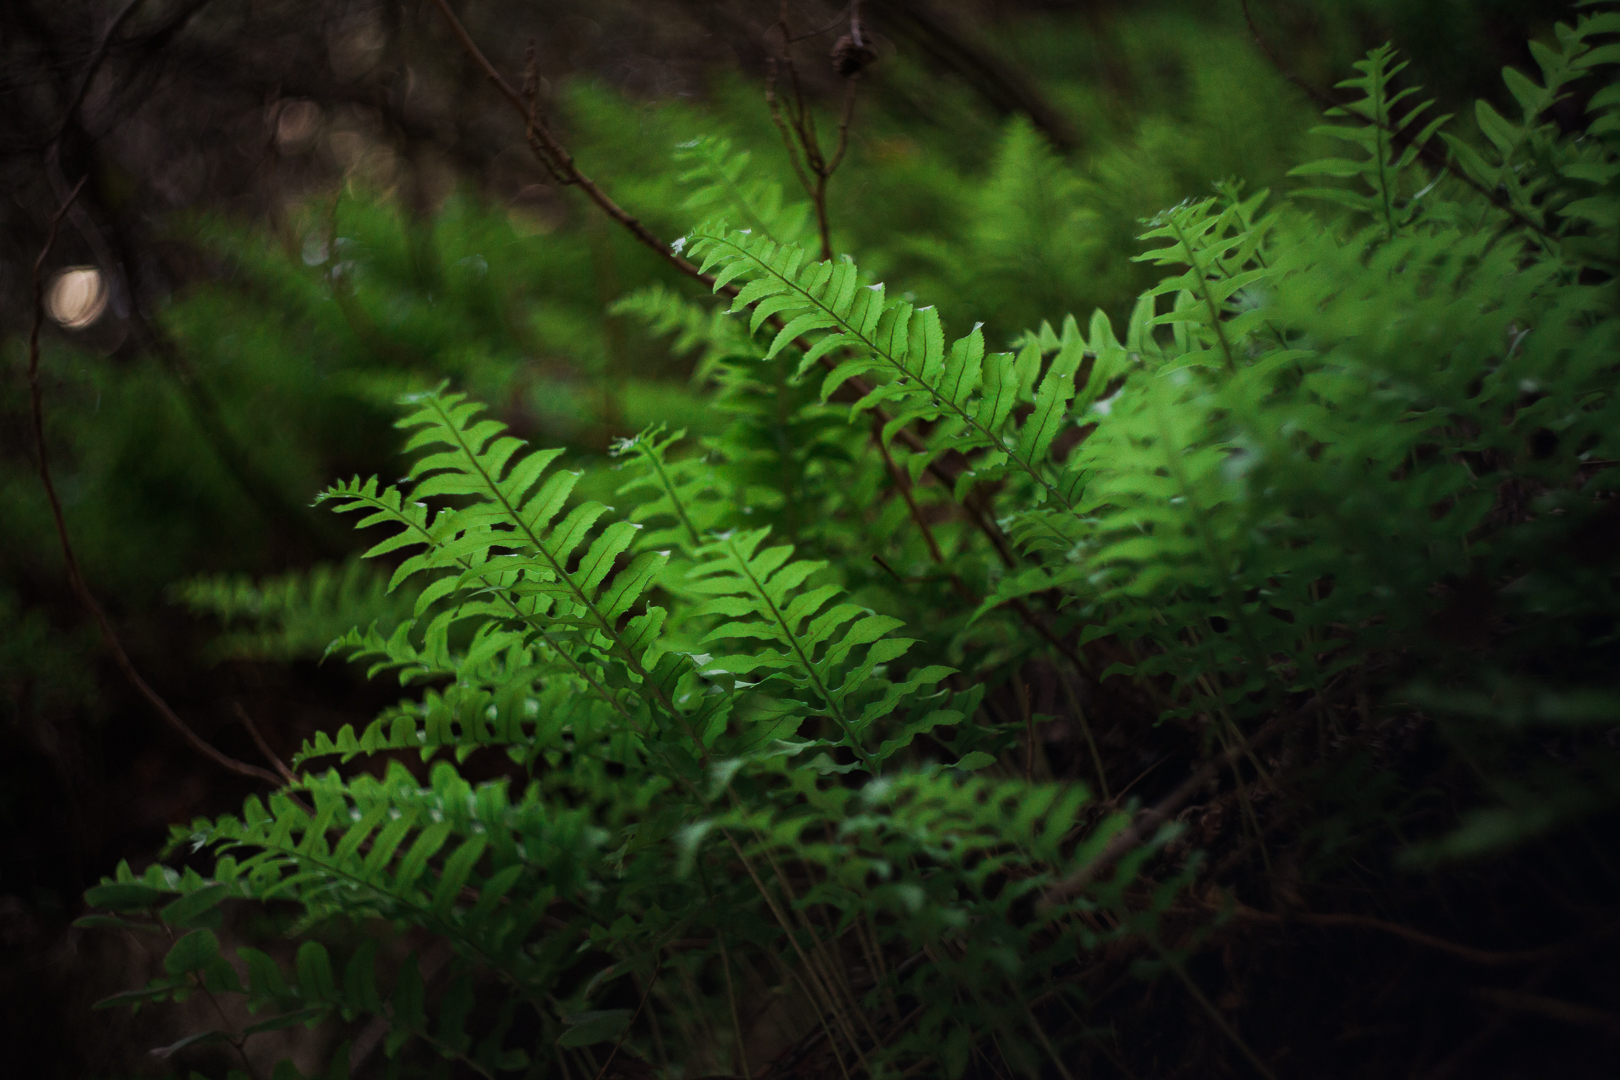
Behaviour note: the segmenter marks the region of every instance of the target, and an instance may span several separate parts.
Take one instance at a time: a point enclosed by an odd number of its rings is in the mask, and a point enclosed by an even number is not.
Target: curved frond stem
[[[1236,362],[1231,345],[1222,327],[1221,312],[1209,287],[1206,270],[1198,260],[1196,252],[1175,214],[1166,215],[1167,221],[1183,248],[1198,284],[1201,297],[1209,313],[1211,329],[1216,336],[1223,353],[1228,373],[1236,374]]]

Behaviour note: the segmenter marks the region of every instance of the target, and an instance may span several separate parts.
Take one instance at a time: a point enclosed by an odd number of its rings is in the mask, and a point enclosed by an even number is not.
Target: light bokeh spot
[[[52,319],[66,329],[82,329],[96,322],[105,311],[108,301],[108,291],[103,274],[95,266],[80,266],[67,268],[58,273],[47,289],[45,300],[46,309]]]
[[[322,110],[313,101],[299,100],[283,104],[276,117],[276,139],[278,147],[282,152],[290,154],[302,152],[312,144],[322,118]]]

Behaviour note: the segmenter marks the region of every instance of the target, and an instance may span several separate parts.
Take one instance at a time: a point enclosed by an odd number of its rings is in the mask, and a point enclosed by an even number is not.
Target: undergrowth
[[[1215,1030],[1234,1068],[1281,1076],[1265,1031],[1239,1029],[1199,986],[1190,966],[1243,920],[1301,913],[1284,886],[1265,896],[1246,860],[1321,878],[1387,829],[1411,868],[1488,858],[1584,826],[1620,803],[1616,621],[1620,90],[1611,80],[1620,15],[1602,8],[1533,47],[1539,73],[1507,72],[1518,116],[1479,105],[1480,145],[1456,137],[1400,79],[1391,49],[1370,53],[1319,133],[1345,149],[1294,171],[1322,183],[1281,201],[1232,181],[1147,222],[1138,259],[1162,275],[1121,322],[1102,312],[1003,339],[875,279],[848,256],[818,261],[808,214],[720,139],[685,146],[677,163],[701,222],[678,245],[723,296],[723,308],[675,287],[640,288],[612,307],[694,365],[693,433],[658,424],[613,445],[613,465],[580,470],[560,450],[532,448],[460,389],[413,387],[399,399],[408,477],[339,481],[319,500],[366,532],[371,563],[261,585],[209,577],[182,587],[185,602],[255,626],[220,647],[257,656],[298,656],[340,618],[354,625],[328,647],[410,691],[369,725],[320,733],[301,749],[284,788],[230,816],[176,829],[170,866],[119,874],[90,892],[95,925],[145,928],[169,940],[164,976],[107,1004],[243,998],[248,1016],[161,1051],[219,1042],[241,1056],[257,1032],[327,1023],[340,1035],[322,1076],[387,1062],[398,1074],[578,1076],[1064,1076],[1133,1058],[1113,1020],[1093,1021],[1103,969],[1163,982]],[[249,902],[291,912],[293,948],[223,950],[216,932],[226,905]],[[1192,769],[1144,806],[1136,786],[1159,765],[1114,754],[1104,721]],[[1466,763],[1471,786],[1437,793],[1434,757]],[[1551,117],[1577,91],[1589,118],[1571,133]],[[1056,725],[1079,729],[1073,761],[1047,753]]]

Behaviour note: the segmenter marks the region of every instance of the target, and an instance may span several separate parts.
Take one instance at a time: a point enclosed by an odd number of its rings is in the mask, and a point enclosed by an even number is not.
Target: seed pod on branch
[[[830,55],[833,68],[842,77],[849,78],[859,74],[876,59],[876,54],[865,42],[858,25],[852,27],[853,33],[843,35],[835,42]]]

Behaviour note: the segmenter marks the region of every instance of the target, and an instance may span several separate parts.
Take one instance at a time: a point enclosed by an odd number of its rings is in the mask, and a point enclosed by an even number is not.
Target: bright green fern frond
[[[723,534],[700,552],[701,562],[688,576],[688,589],[713,598],[694,611],[694,617],[718,616],[726,620],[709,632],[704,643],[740,640],[765,643],[739,652],[703,660],[704,672],[756,678],[756,690],[799,703],[794,708],[804,715],[827,714],[837,725],[844,744],[869,768],[876,768],[864,738],[872,724],[898,709],[902,702],[947,676],[952,669],[928,666],[912,673],[904,683],[893,683],[880,673],[883,667],[900,659],[914,641],[887,636],[902,623],[838,598],[843,590],[832,584],[807,587],[826,564],[794,559],[791,545],[763,547],[770,530]]]
[[[1133,258],[1160,266],[1186,266],[1186,272],[1166,278],[1145,295],[1177,297],[1172,312],[1154,318],[1153,325],[1171,325],[1183,353],[1178,363],[1204,363],[1196,358],[1199,351],[1211,351],[1217,364],[1233,375],[1246,364],[1253,337],[1265,335],[1264,347],[1286,345],[1279,330],[1267,320],[1263,305],[1275,273],[1266,255],[1266,237],[1277,221],[1275,213],[1256,219],[1256,213],[1269,195],[1264,190],[1247,200],[1240,199],[1240,187],[1231,186],[1219,196],[1180,205],[1156,217],[1141,240],[1169,242]]]
[[[345,510],[371,510],[361,525],[393,523],[401,530],[372,548],[368,556],[419,546],[394,572],[394,585],[425,571],[437,575],[417,599],[417,619],[436,601],[439,611],[420,630],[421,648],[404,632],[387,642],[368,637],[363,646],[411,672],[425,649],[431,670],[458,666],[447,644],[457,624],[472,622],[478,636],[469,661],[537,643],[564,662],[576,678],[620,713],[625,724],[644,738],[666,723],[697,743],[725,711],[724,701],[705,696],[693,717],[674,704],[682,681],[696,679],[689,662],[664,651],[657,634],[665,613],[655,606],[634,615],[668,559],[664,552],[645,551],[619,566],[640,527],[629,520],[612,521],[592,538],[594,528],[611,508],[587,501],[562,514],[578,475],[568,472],[545,473],[562,451],[521,452],[524,445],[460,394],[435,392],[406,398],[415,409],[399,426],[418,429],[407,449],[428,451],[412,466],[410,498],[393,488],[379,491],[375,481],[337,486],[323,496]],[[423,498],[449,495],[467,503],[430,514]]]
[[[801,376],[825,356],[835,361],[821,388],[823,401],[851,379],[870,378],[873,384],[853,408],[862,412],[882,406],[890,413],[880,435],[888,443],[902,427],[916,423],[934,423],[933,446],[922,462],[949,449],[986,451],[974,470],[979,479],[1015,474],[1032,482],[1038,495],[1069,507],[1071,500],[1052,476],[1047,454],[1065,422],[1085,350],[1077,344],[1062,349],[1034,390],[1034,412],[1020,425],[1012,415],[1043,361],[1039,348],[1030,343],[1017,354],[988,353],[979,328],[947,345],[938,310],[917,307],[904,300],[886,300],[883,285],[861,286],[854,262],[807,262],[803,249],[717,226],[704,226],[693,233],[692,252],[715,277],[717,290],[731,283],[742,285],[731,307],[735,313],[751,308],[750,326],[755,332],[771,318],[781,323],[765,356],[772,357],[791,345],[804,348],[798,370]]]
[[[637,505],[629,517],[638,524],[654,521],[663,523],[638,535],[636,545],[641,551],[671,546],[690,554],[708,542],[709,534],[719,528],[736,508],[719,475],[700,455],[671,459],[669,449],[685,439],[685,430],[668,434],[661,424],[619,444],[614,453],[638,467],[632,478],[617,490],[619,495],[650,491],[653,497]]]

